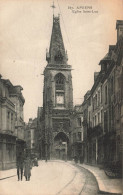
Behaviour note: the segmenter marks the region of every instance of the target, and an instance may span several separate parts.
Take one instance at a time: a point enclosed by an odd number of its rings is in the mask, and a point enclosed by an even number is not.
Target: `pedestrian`
[[[34,166],[38,166],[38,160],[36,156],[34,159]]]
[[[23,169],[24,159],[22,154],[21,151],[17,157],[16,166],[17,164],[17,171],[18,181],[21,179],[21,182],[23,178]],[[21,178],[19,177],[21,176]]]
[[[32,163],[29,157],[30,156],[27,156],[24,162],[24,174],[26,181],[29,181],[30,179],[32,166]]]
[[[47,162],[47,157],[46,155],[45,162]]]

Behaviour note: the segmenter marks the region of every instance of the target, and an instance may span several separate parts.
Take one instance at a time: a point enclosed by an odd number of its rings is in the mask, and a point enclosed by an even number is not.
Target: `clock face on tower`
[[[57,94],[56,97],[56,103],[58,104],[62,104],[63,106],[64,102],[64,95],[62,94]]]

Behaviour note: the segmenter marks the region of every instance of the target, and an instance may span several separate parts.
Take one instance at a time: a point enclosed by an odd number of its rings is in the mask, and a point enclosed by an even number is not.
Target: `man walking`
[[[18,181],[21,179],[22,182],[23,176],[23,167],[24,159],[22,154],[21,151],[17,157],[17,163],[16,161],[17,166],[17,169]]]

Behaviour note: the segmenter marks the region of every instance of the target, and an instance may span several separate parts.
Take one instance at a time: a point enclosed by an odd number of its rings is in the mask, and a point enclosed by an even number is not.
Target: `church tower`
[[[67,62],[68,60],[67,53],[65,50],[60,25],[60,16],[57,17],[53,15],[53,24],[50,45],[49,50],[46,51],[46,57],[47,65],[44,70],[44,80],[43,103],[44,116],[45,146],[45,157],[48,158],[62,159],[66,159],[69,154],[69,142],[70,120],[70,114],[73,108],[73,90],[72,86],[71,65],[68,65]]]

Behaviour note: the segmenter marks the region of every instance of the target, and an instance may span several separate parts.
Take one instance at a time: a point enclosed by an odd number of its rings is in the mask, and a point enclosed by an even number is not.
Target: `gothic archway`
[[[67,160],[67,156],[68,148],[69,139],[65,133],[64,132],[60,132],[55,136],[54,141],[54,148],[55,152],[54,150],[55,154],[55,157],[56,159]]]

